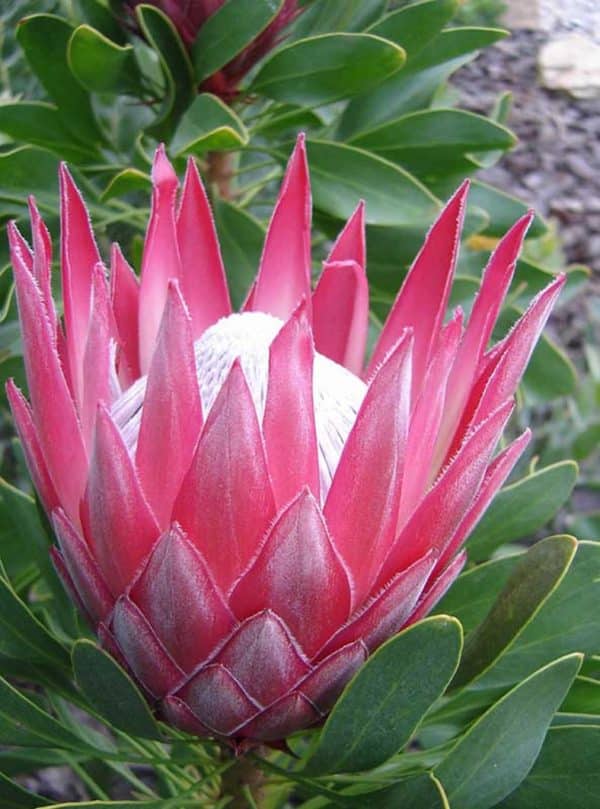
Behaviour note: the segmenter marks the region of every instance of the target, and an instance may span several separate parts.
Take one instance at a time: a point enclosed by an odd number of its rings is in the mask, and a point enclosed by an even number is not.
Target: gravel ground
[[[497,164],[478,176],[524,200],[541,214],[556,222],[568,263],[587,263],[600,283],[600,99],[575,99],[563,93],[547,90],[538,84],[537,51],[547,39],[546,33],[523,30],[513,33],[509,38],[486,50],[473,62],[458,73],[452,83],[461,91],[461,105],[476,112],[490,112],[497,94],[508,89],[513,95],[513,107],[508,124],[519,137],[518,146]]]
[[[538,0],[541,24],[544,30],[553,34],[567,32],[577,32],[591,36],[596,42],[600,43],[600,3],[596,0]]]

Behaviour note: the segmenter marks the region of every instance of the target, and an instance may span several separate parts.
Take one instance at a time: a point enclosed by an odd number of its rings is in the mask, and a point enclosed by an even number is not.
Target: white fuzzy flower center
[[[265,313],[248,312],[224,317],[208,329],[195,344],[195,359],[204,416],[206,418],[235,359],[239,357],[254,402],[259,420],[263,419],[267,387],[270,344],[283,325],[281,320]],[[322,500],[327,494],[345,442],[352,427],[366,391],[366,384],[345,368],[317,352],[314,359],[313,388]],[[114,404],[112,413],[131,454],[135,453],[140,425],[146,385],[146,376],[134,383]]]

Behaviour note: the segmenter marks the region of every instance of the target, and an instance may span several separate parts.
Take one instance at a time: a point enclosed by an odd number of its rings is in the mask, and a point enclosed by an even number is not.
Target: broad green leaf
[[[34,147],[23,146],[10,151],[0,153],[0,199],[15,201],[16,211],[26,208],[26,194],[31,193],[35,194],[38,203],[55,206],[59,160],[56,156],[45,150]]]
[[[600,805],[600,769],[598,765],[600,758],[600,726],[583,727],[579,726],[567,726],[550,729],[535,765],[523,783],[503,801],[498,805],[498,809],[559,809],[590,809]]]
[[[282,104],[280,105],[271,105],[268,109],[251,127],[253,133],[267,134],[271,136],[278,135],[286,135],[295,136],[300,129],[304,131],[324,126],[324,122],[313,110],[299,106]]]
[[[27,790],[22,787],[17,783],[2,773],[0,773],[0,809],[40,809],[50,804],[50,800]]]
[[[492,665],[495,660],[509,648],[527,624],[531,621],[564,578],[576,551],[577,542],[572,537],[559,536],[549,538],[536,544],[523,556],[502,590],[484,621],[467,638],[459,668],[452,682],[451,687],[460,687],[472,681]]]
[[[17,143],[28,143],[35,146],[39,146],[53,151],[65,159],[77,162],[89,161],[96,151],[75,140],[70,132],[65,126],[61,115],[57,107],[43,102],[34,102],[22,101],[13,103],[0,104],[0,131],[7,135]]]
[[[155,50],[159,58],[166,84],[166,90],[161,109],[154,123],[147,129],[148,133],[159,139],[169,140],[172,131],[183,113],[191,102],[195,94],[195,81],[192,66],[185,48],[175,28],[169,18],[159,9],[147,4],[139,4],[135,10],[138,23],[146,39]]]
[[[252,4],[244,0],[228,0],[206,20],[200,29],[192,47],[192,58],[194,65],[196,81],[200,82],[207,78],[229,62],[250,44],[274,19],[283,7],[283,0],[253,0]]]
[[[390,787],[371,792],[363,792],[355,797],[349,789],[343,792],[344,803],[352,804],[363,809],[368,806],[377,809],[426,809],[450,809],[441,783],[430,773],[408,778],[397,783]],[[358,792],[358,788],[354,791]]]
[[[82,639],[75,644],[72,651],[73,669],[78,686],[94,711],[113,727],[135,737],[161,739],[157,725],[140,691],[123,669],[105,652],[90,641]]]
[[[457,666],[462,644],[462,631],[458,621],[447,616],[436,616],[410,627],[381,646],[359,671],[342,694],[325,724],[305,768],[306,774],[315,775],[344,771],[353,772],[369,769],[383,763],[407,743],[424,714],[445,689]]]
[[[369,28],[368,32],[390,40],[403,47],[407,55],[407,61],[414,59],[419,52],[435,37],[440,33],[442,29],[452,18],[456,10],[458,0],[424,0],[424,2],[411,3],[387,15]]]
[[[236,310],[241,306],[257,273],[262,252],[265,232],[260,223],[246,212],[223,200],[217,199],[214,206],[214,213],[233,306]]]
[[[477,55],[478,50],[491,44],[505,36],[506,32],[496,29],[472,28],[457,28],[442,31],[425,45],[413,59],[409,57],[403,70],[387,79],[376,88],[352,100],[343,114],[339,129],[339,136],[345,140],[353,134],[368,129],[399,116],[428,106],[437,88],[456,70]]]
[[[0,577],[0,654],[17,659],[45,665],[51,668],[65,668],[68,664],[68,656],[65,651],[54,639],[32,613],[23,601],[16,595],[11,586],[6,580]]]
[[[487,236],[501,237],[510,229],[516,220],[525,214],[528,209],[526,204],[512,196],[478,180],[472,180],[469,196],[469,204],[479,207],[488,212],[491,222],[484,232]],[[531,225],[527,235],[531,238],[536,238],[543,235],[547,230],[546,223],[537,215]],[[451,187],[447,190],[451,192]]]
[[[48,541],[40,521],[35,502],[32,497],[4,480],[0,477],[0,558],[11,580],[16,581],[28,570],[35,569],[46,560],[48,552]]]
[[[345,0],[341,2],[337,0],[313,0],[312,4],[302,15],[294,25],[291,34],[291,39],[298,39],[319,34],[344,31],[356,32],[361,31],[373,23],[382,15],[385,10],[388,0]]]
[[[66,729],[56,720],[7,682],[4,678],[0,677],[0,743],[26,747],[57,748],[77,751],[84,750],[86,746],[81,739]]]
[[[123,45],[126,41],[126,36],[124,28],[119,18],[119,10],[115,9],[116,13],[112,12],[110,6],[116,7],[109,2],[108,6],[103,0],[77,0],[81,15],[91,26],[99,31],[113,41]]]
[[[569,498],[577,479],[577,465],[571,461],[562,461],[535,472],[502,489],[496,497],[482,519],[469,538],[467,546],[470,561],[478,561],[488,558],[500,546],[532,535],[552,518]]]
[[[450,614],[458,618],[462,625],[466,636],[484,619],[514,569],[520,562],[522,555],[518,554],[497,559],[469,569],[462,573],[436,607],[436,613],[445,613]]]
[[[507,125],[512,107],[512,103],[513,97],[511,92],[507,91],[499,95],[490,114],[490,119],[501,125]],[[494,152],[474,153],[472,156],[479,166],[483,168],[488,168],[494,165],[502,156],[502,149]]]
[[[318,106],[355,95],[373,87],[398,70],[403,65],[405,57],[404,51],[394,44],[379,37],[363,34],[338,33],[316,36],[289,44],[274,52],[263,64],[249,88],[249,92],[261,94],[279,101],[310,106]]]
[[[424,231],[438,211],[437,200],[411,175],[398,167],[365,151],[336,143],[317,140],[307,140],[307,149],[311,175],[312,191],[315,208],[339,219],[345,220],[350,216],[361,197],[366,203],[366,220],[368,224],[409,227],[419,226]]]
[[[576,553],[568,572],[559,586],[547,600],[511,646],[478,681],[477,687],[482,689],[510,686],[549,661],[574,651],[595,655],[599,648],[600,626],[600,615],[598,608],[600,596],[600,543],[579,542]]]
[[[421,176],[430,176],[447,173],[464,163],[466,154],[476,149],[480,151],[506,150],[515,145],[515,137],[508,129],[483,116],[460,110],[438,108],[408,114],[370,130],[364,130],[350,139],[349,143],[377,154]]]
[[[562,712],[575,714],[580,713],[592,714],[598,716],[598,723],[600,726],[600,680],[584,676],[578,676],[575,681],[560,709]]]
[[[117,94],[140,93],[141,78],[132,45],[120,45],[112,41],[89,25],[82,24],[73,32],[68,45],[68,63],[73,74],[83,87],[92,92]]]
[[[600,421],[596,421],[588,426],[587,428],[578,433],[573,443],[573,448],[574,454],[577,460],[583,460],[589,456],[600,448]]]
[[[494,806],[518,786],[530,770],[538,755],[551,720],[581,666],[582,654],[573,654],[554,661],[533,674],[510,691],[484,714],[457,743],[433,772],[441,782],[451,805],[465,809],[487,809]]]
[[[520,308],[526,307],[534,295],[548,285],[555,276],[554,272],[531,261],[521,258],[517,263],[514,279],[511,287],[510,294],[515,296],[513,300],[514,304]],[[579,294],[589,281],[590,273],[589,269],[580,265],[572,265],[566,268],[567,280],[560,297],[560,305],[563,305]]]
[[[204,93],[197,96],[183,115],[174,133],[170,146],[171,152],[177,156],[193,154],[202,154],[208,151],[216,151],[238,149],[248,142],[248,133],[243,123],[233,110],[214,95]]]
[[[67,61],[67,53],[68,43],[74,28],[62,18],[48,14],[36,14],[22,20],[17,29],[16,35],[31,67],[45,89],[58,108],[64,124],[78,138],[88,146],[101,144],[103,138],[93,112],[89,95],[81,86],[72,74]]]
[[[139,191],[151,192],[152,186],[152,182],[150,176],[146,173],[134,168],[127,168],[115,175],[111,180],[100,197],[103,202],[116,197],[120,197],[132,192]]]
[[[535,403],[542,403],[563,396],[575,394],[578,385],[577,370],[565,351],[545,334],[542,334],[534,350],[523,379],[523,386],[529,400]]]

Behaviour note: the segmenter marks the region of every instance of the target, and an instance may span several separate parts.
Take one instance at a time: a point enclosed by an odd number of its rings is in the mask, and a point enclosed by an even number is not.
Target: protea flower
[[[466,325],[459,309],[444,323],[468,189],[463,184],[435,222],[404,283],[365,368],[368,311],[363,204],[359,205],[333,246],[314,291],[311,287],[310,225],[311,201],[304,142],[301,136],[290,162],[268,230],[258,274],[241,313],[232,313],[213,218],[194,162],[190,160],[178,205],[177,179],[161,147],[153,167],[154,193],[139,282],[116,245],[112,250],[109,285],[83,202],[65,166],[61,167],[63,324],[57,316],[50,294],[51,244],[32,199],[33,253],[12,223],[9,228],[31,405],[10,380],[7,392],[34,483],[55,527],[59,545],[53,552],[56,568],[105,646],[131,671],[163,718],[188,731],[232,739],[273,741],[321,721],[350,677],[380,643],[430,611],[464,566],[463,542],[511,470],[527,442],[527,432],[493,457],[513,405],[513,393],[564,279],[559,277],[537,296],[509,334],[491,349],[487,346],[531,215],[518,221],[493,253]]]
[[[229,100],[236,94],[239,83],[255,64],[277,45],[285,28],[292,23],[303,10],[297,0],[284,0],[282,7],[270,23],[256,38],[250,45],[216,73],[206,79],[202,84],[202,89]],[[150,4],[155,6],[168,16],[188,49],[192,46],[201,28],[211,16],[223,6],[225,0],[147,0]],[[146,0],[124,0],[124,5],[131,10]]]

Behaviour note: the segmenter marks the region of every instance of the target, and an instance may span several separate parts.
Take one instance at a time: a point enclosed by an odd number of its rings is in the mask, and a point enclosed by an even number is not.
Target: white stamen
[[[239,358],[252,396],[259,420],[263,419],[267,388],[270,344],[283,325],[281,320],[265,313],[249,312],[225,317],[207,330],[195,344],[195,358],[204,417],[206,418],[235,359]],[[342,366],[317,353],[315,357],[313,376],[313,390],[319,457],[321,500],[325,499],[345,442],[353,425],[367,388],[364,382]],[[132,456],[136,448],[146,386],[146,377],[141,377],[113,404],[112,413]]]

